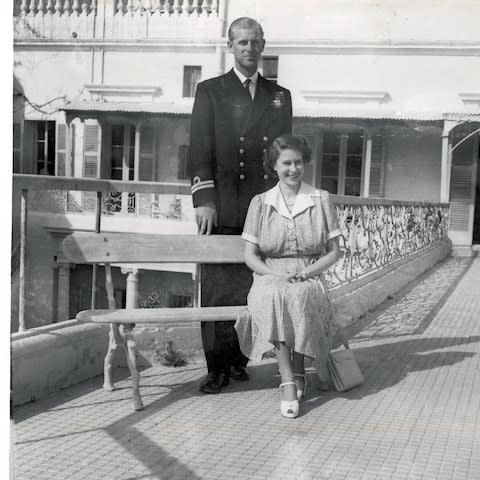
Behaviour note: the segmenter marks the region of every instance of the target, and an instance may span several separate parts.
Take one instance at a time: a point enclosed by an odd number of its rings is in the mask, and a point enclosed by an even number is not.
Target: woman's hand
[[[303,272],[298,272],[293,274],[289,274],[288,277],[288,281],[291,283],[296,283],[306,281],[308,278],[306,273],[302,271]]]

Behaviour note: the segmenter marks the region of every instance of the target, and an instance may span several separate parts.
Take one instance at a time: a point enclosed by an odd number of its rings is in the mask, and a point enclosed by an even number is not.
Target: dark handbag
[[[363,383],[364,382],[364,378],[355,359],[354,355],[347,342],[344,342],[345,349],[331,352],[328,357],[327,364],[329,370],[334,384],[337,391],[342,392],[349,390]]]

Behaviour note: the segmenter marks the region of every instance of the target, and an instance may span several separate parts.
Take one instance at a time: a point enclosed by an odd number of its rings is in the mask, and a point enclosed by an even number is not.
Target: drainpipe
[[[219,24],[218,39],[216,45],[217,71],[217,75],[220,75],[224,73],[225,66],[225,62],[224,47],[223,43],[225,36],[225,28],[227,12],[227,6],[226,4],[228,0],[219,0],[219,4],[218,19]]]

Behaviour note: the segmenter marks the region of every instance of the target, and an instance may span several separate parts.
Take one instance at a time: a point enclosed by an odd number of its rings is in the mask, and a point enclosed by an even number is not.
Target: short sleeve
[[[245,221],[242,236],[242,238],[246,240],[255,244],[258,244],[258,240],[261,221],[262,213],[262,206],[261,195],[256,195],[250,202]]]
[[[327,240],[334,238],[341,235],[341,231],[339,225],[337,213],[333,203],[330,196],[329,192],[325,191],[321,191],[321,202],[323,210],[325,214],[326,224],[326,236]]]

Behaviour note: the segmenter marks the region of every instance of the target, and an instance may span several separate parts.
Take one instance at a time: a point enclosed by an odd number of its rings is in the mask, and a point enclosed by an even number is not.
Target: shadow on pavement
[[[329,400],[340,397],[352,400],[356,400],[389,388],[399,383],[406,378],[408,374],[412,372],[425,371],[456,364],[476,355],[477,352],[452,350],[448,351],[431,351],[456,347],[480,342],[480,336],[472,336],[470,337],[452,337],[418,338],[367,347],[356,348],[352,344],[352,350],[365,378],[365,383],[358,387],[344,393],[332,391],[322,392],[315,388],[315,381],[312,382],[311,399],[306,401],[303,408],[304,413],[320,406]]]

